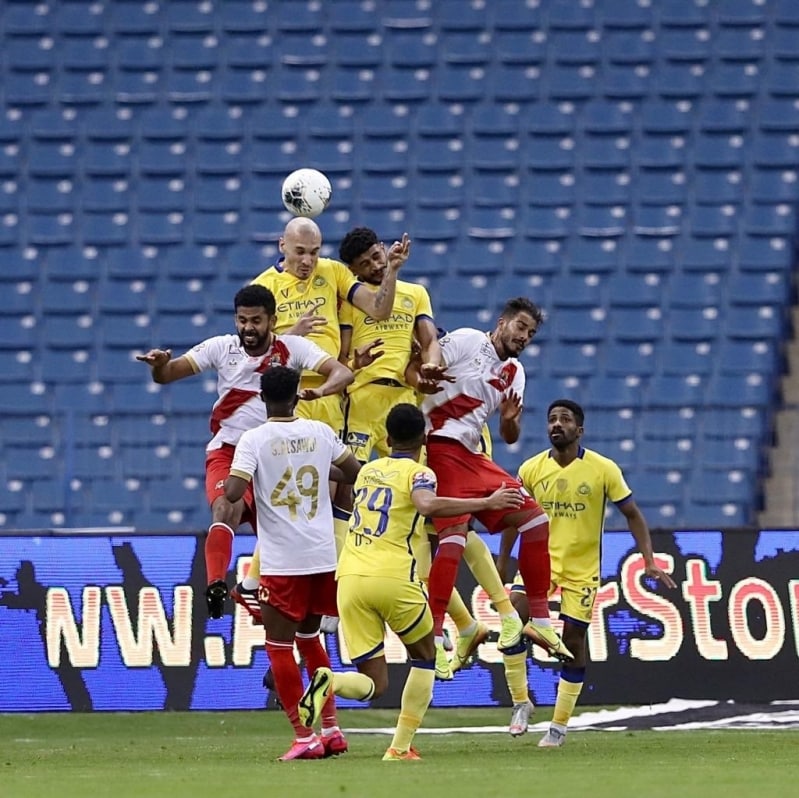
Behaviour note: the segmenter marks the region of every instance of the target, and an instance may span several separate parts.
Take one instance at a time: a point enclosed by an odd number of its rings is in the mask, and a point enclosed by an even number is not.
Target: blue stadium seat
[[[463,168],[465,160],[464,143],[461,139],[423,138],[417,141],[412,159],[417,169],[421,171],[447,171],[451,172]]]
[[[673,408],[654,408],[644,407],[640,415],[640,427],[642,437],[651,440],[672,440],[678,438],[691,438],[697,436],[699,418],[697,409],[691,407]]]
[[[603,287],[600,280],[572,274],[555,276],[550,285],[552,293],[552,305],[556,308],[582,308],[586,310],[602,306],[603,302]]]
[[[607,279],[607,296],[610,307],[654,307],[660,305],[663,300],[664,281],[657,275],[627,274],[617,269]]]
[[[634,196],[641,205],[669,205],[682,204],[685,200],[687,192],[685,171],[679,168],[658,168],[652,169],[642,168],[638,170],[638,174],[633,186]]]
[[[764,305],[771,304],[777,306],[786,304],[789,298],[789,290],[788,275],[784,272],[775,271],[758,273],[746,272],[732,275],[728,287],[728,300],[733,305]]]
[[[609,334],[617,341],[641,343],[657,341],[663,334],[664,326],[663,313],[659,307],[625,307],[623,308],[615,308],[609,316]]]
[[[74,383],[81,384],[89,383],[93,379],[92,368],[89,357],[89,352],[82,350],[65,350],[45,349],[41,354],[41,377],[42,381],[49,384],[53,383],[68,384]]]
[[[719,374],[751,374],[760,373],[768,378],[778,373],[779,361],[774,341],[764,340],[739,340],[725,339],[720,342],[718,352],[715,361],[715,368]]]
[[[652,440],[644,438],[637,446],[638,463],[646,464],[647,469],[655,471],[670,471],[675,470],[685,472],[691,467],[695,459],[696,455],[693,449],[694,444],[692,438],[681,438],[669,440]]]
[[[759,408],[765,410],[773,400],[774,394],[772,380],[760,374],[737,375],[727,374],[720,374],[713,377],[708,385],[706,393],[706,400],[709,405],[716,407],[726,407],[730,408],[743,406]]]
[[[718,318],[718,311],[714,308],[674,308],[669,311],[666,321],[666,330],[671,339],[677,341],[712,341],[719,337],[720,333]]]
[[[694,375],[705,377],[711,373],[715,366],[714,349],[706,342],[684,341],[666,341],[658,349],[658,370],[661,375],[686,377]]]
[[[743,407],[730,409],[716,408],[704,415],[702,423],[702,433],[712,446],[714,438],[740,438],[761,439],[766,428],[765,414],[754,408]]]
[[[785,309],[781,307],[775,307],[771,305],[753,305],[749,306],[739,305],[732,311],[724,316],[722,323],[722,331],[725,335],[739,339],[749,339],[778,338],[785,334],[786,326]]]
[[[519,179],[514,175],[508,175],[503,173],[475,171],[469,180],[470,197],[473,204],[480,206],[513,206],[517,204],[519,199]],[[534,203],[534,197],[545,201],[544,192],[540,191],[542,181],[547,181],[548,186],[552,185],[548,180],[553,179],[551,175],[545,175],[541,173],[534,173],[525,182],[525,191],[527,200]],[[463,179],[460,175],[448,176],[450,183],[450,191],[462,193]],[[427,175],[420,175],[420,181]],[[563,204],[556,201],[551,204]]]
[[[537,207],[528,206],[523,212],[519,225],[520,230],[526,237],[547,239],[562,238],[568,235],[570,227],[569,222],[570,210],[566,208],[559,208]]]
[[[341,32],[366,31],[376,31],[380,26],[380,20],[376,8],[365,8],[362,3],[355,0],[341,0],[338,2],[330,5],[327,10],[328,14],[328,24],[331,30],[336,31],[337,35]]]
[[[698,237],[710,237],[714,238],[731,236],[737,232],[736,206],[730,205],[712,205],[692,204],[686,209],[691,233]]]
[[[736,170],[726,171],[711,169],[696,169],[694,174],[693,195],[695,202],[704,205],[714,205],[728,203],[739,204],[743,198],[744,186],[741,173]]]
[[[747,472],[747,479],[753,478],[759,467],[761,458],[758,445],[747,438],[720,438],[712,440],[712,445],[703,446],[702,465],[709,470],[723,471],[740,470]]]
[[[642,133],[659,135],[682,134],[688,132],[693,126],[694,117],[684,105],[674,101],[664,100],[662,98],[650,97],[641,104],[640,115],[640,122]]]
[[[488,96],[498,103],[534,104],[541,96],[541,90],[540,71],[539,67],[522,63],[501,63],[491,67],[488,77],[489,90]]]
[[[493,12],[492,25],[498,31],[528,31],[537,30],[545,25],[540,5],[528,3],[520,4],[514,0],[496,0],[490,5]]]
[[[709,79],[709,90],[720,97],[750,97],[756,94],[760,89],[761,83],[760,70],[758,66],[747,63],[722,62],[715,67]]]
[[[564,342],[588,343],[595,343],[603,340],[607,322],[602,309],[595,309],[588,313],[583,309],[563,308],[554,313],[546,325],[554,338]]]
[[[526,178],[522,180],[520,188],[523,201],[531,205],[547,207],[559,207],[572,205],[575,199],[576,191],[576,181],[572,172],[532,170]],[[514,179],[513,175],[502,174],[498,177],[503,180]]]
[[[650,342],[627,342],[615,340],[606,347],[601,373],[607,376],[616,377],[626,377],[631,375],[639,377],[648,377],[654,373],[656,365],[655,350]]]
[[[467,211],[465,219],[465,228],[468,236],[473,238],[494,240],[512,238],[516,235],[517,227],[516,211],[511,207],[472,207]]]

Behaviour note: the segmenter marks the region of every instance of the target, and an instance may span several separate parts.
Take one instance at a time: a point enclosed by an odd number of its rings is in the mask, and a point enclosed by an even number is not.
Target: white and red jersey
[[[511,390],[523,399],[525,384],[524,368],[516,358],[501,361],[487,333],[470,328],[460,328],[443,337],[440,342],[443,359],[449,375],[456,379],[452,383],[441,381],[442,392],[425,396],[422,405],[426,420],[427,433],[456,440],[472,452],[478,449],[483,426],[492,413],[497,410],[503,397]]]
[[[330,463],[340,463],[348,457],[349,449],[325,423],[309,419],[296,418],[271,420],[243,434],[236,448],[230,474],[253,482],[255,499],[261,575],[293,575],[321,573],[335,570],[337,558],[329,484]]]
[[[266,422],[265,406],[260,398],[260,379],[263,372],[272,365],[281,365],[300,370],[316,370],[330,356],[317,345],[303,337],[291,335],[274,336],[271,347],[265,354],[254,357],[247,355],[242,346],[238,335],[230,334],[209,338],[193,347],[185,355],[196,373],[212,370],[216,370],[218,398],[213,407],[210,422],[210,427],[213,437],[206,447],[207,452],[219,448],[224,444],[236,445],[244,432]]]

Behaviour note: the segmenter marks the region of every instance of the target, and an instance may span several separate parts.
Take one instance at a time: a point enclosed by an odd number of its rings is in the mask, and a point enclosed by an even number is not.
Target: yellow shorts
[[[571,619],[588,626],[592,620],[593,608],[598,587],[596,583],[577,583],[564,579],[553,573],[549,591],[550,597],[560,589],[560,610],[559,615],[562,620]],[[517,573],[512,586],[512,590],[524,591],[524,585],[521,576]]]
[[[337,600],[342,629],[351,660],[355,663],[381,655],[383,651],[386,625],[407,645],[417,642],[433,631],[433,620],[426,593],[421,583],[415,583],[378,576],[347,575],[339,578],[338,583]]]
[[[416,404],[416,392],[406,386],[396,386],[368,383],[349,395],[346,402],[343,439],[359,462],[368,462],[374,450],[380,458],[390,453],[386,440],[386,418],[392,407],[400,403]]]
[[[344,415],[342,405],[342,396],[338,394],[332,394],[310,401],[299,401],[295,412],[298,417],[320,421],[330,426],[337,436],[341,436],[344,424]]]

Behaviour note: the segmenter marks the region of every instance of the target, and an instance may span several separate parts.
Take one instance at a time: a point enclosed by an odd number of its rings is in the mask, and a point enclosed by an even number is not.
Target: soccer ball
[[[332,196],[332,188],[329,180],[326,175],[317,170],[309,168],[302,168],[293,172],[286,177],[282,185],[282,199],[284,205],[293,215],[312,218],[318,216],[327,208]]]

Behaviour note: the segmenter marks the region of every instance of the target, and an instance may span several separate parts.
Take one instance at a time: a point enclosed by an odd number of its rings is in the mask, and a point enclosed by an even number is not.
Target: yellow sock
[[[447,611],[460,633],[466,632],[471,634],[475,621],[465,603],[456,588],[453,588],[447,608]]]
[[[566,727],[572,715],[583,686],[583,682],[572,682],[561,678],[559,682],[556,701],[552,719],[552,723]]]
[[[412,666],[407,677],[401,700],[401,709],[391,746],[400,751],[407,751],[410,747],[414,736],[421,723],[432,698],[435,673],[434,668]]]
[[[369,700],[372,696],[374,692],[374,681],[368,676],[359,672],[351,671],[346,672],[336,672],[333,676],[333,692],[338,696],[345,698],[364,701]]]
[[[334,532],[336,544],[337,558],[341,554],[349,529],[350,514],[346,511],[334,506]]]
[[[506,680],[512,700],[514,704],[522,703],[529,700],[529,694],[527,680],[527,670],[526,666],[527,656],[527,650],[517,654],[503,654],[503,661]]]
[[[485,590],[501,617],[515,612],[498,572],[490,551],[485,543],[478,534],[470,530],[467,536],[463,557],[479,585]]]

